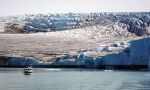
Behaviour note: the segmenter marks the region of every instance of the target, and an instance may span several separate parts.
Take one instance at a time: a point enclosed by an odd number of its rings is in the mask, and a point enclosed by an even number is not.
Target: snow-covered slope
[[[149,12],[131,13],[125,13],[119,12],[121,13],[72,13],[48,14],[42,14],[30,15],[16,16],[4,17],[0,17],[0,31],[11,32],[20,32],[18,33],[27,32],[40,32],[59,31],[66,30],[89,27],[90,27],[91,30],[91,27],[96,26],[93,28],[96,28],[94,32],[98,32],[97,31],[101,32],[101,34],[106,34],[113,33],[113,36],[119,35],[121,36],[125,35],[126,36],[128,32],[134,33],[135,34],[139,36],[145,35],[149,35],[150,18],[150,14]]]

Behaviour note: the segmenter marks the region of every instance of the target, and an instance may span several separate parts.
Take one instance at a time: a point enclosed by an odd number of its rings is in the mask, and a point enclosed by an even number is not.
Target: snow
[[[20,23],[20,26],[24,27],[24,29],[30,32],[41,32],[58,31],[70,29],[82,28],[84,27],[95,26],[97,27],[93,27],[87,29],[92,29],[94,32],[91,31],[93,34],[96,33],[100,35],[113,36],[117,37],[115,36],[123,37],[123,36],[127,37],[128,35],[130,36],[128,32],[133,33],[134,33],[139,36],[145,35],[149,34],[148,29],[148,27],[150,23],[150,14],[149,12],[129,13],[113,13],[114,12],[110,13],[69,13],[51,14],[40,14],[28,15],[16,16],[4,17],[0,17],[0,28],[3,28],[4,30],[5,24],[6,23]],[[95,37],[97,37],[96,35]]]

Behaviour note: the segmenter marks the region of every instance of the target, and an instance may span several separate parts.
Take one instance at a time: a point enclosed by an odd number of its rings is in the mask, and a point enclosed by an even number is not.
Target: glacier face
[[[93,57],[87,56],[83,54],[79,54],[76,62],[77,65],[83,65],[87,67],[88,68],[99,68],[102,64],[103,62],[100,57]]]
[[[118,43],[113,43],[106,45],[106,46],[93,49],[90,49],[80,50],[80,52],[77,59],[77,65],[84,65],[89,68],[99,68],[103,66],[114,65],[131,65],[131,61],[130,50],[130,44],[125,42],[116,42]],[[98,54],[93,56],[92,53],[94,52],[94,54],[96,53]]]
[[[146,39],[134,40],[136,41],[131,41],[131,56],[132,64],[139,65],[137,64],[143,65],[147,65],[150,59],[150,54],[149,56],[150,50],[150,38],[144,38]]]
[[[12,58],[8,60],[6,64],[7,65],[23,65],[21,66],[30,65],[39,65],[39,64],[36,60],[28,58],[20,57],[10,57]]]
[[[70,55],[69,55],[66,57],[59,58],[59,60],[55,60],[57,61],[53,64],[60,65],[83,65],[87,67],[88,68],[100,68],[104,66],[122,66],[131,65],[129,66],[136,65],[143,65],[147,66],[147,64],[150,68],[150,54],[149,56],[150,50],[150,38],[144,38],[142,39],[131,41],[127,43],[123,42],[112,44],[107,45],[103,47],[95,48],[93,48],[83,49],[78,52],[77,57],[70,57]],[[11,57],[6,64],[7,65],[39,65],[39,64],[36,60],[28,58],[20,57]]]
[[[148,65],[150,68],[150,62],[149,64],[150,57],[149,52],[150,54],[150,38],[144,38],[142,39],[136,40],[129,42],[131,44],[127,47],[123,49],[125,50],[120,51],[118,47],[116,50],[118,51],[113,52],[110,50],[105,50],[105,55],[97,57],[94,56],[92,57],[88,55],[84,52],[80,54],[79,55],[77,59],[77,64],[80,65],[84,65],[89,68],[99,68],[99,67],[104,65],[105,66],[122,65],[120,66],[127,65]]]

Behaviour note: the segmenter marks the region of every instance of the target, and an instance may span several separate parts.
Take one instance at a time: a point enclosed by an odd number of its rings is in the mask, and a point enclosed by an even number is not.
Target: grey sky
[[[9,15],[25,14],[34,13],[51,13],[68,12],[129,12],[127,11],[134,12],[139,12],[150,11],[150,0],[0,0],[0,16]]]

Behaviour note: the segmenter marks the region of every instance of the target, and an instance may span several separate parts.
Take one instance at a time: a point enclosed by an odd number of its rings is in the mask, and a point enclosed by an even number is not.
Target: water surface
[[[24,69],[8,68],[0,68],[0,90],[150,90],[150,72],[144,71],[108,71],[100,70],[80,69],[43,69],[34,69],[34,74],[32,75],[24,75],[23,70]]]

